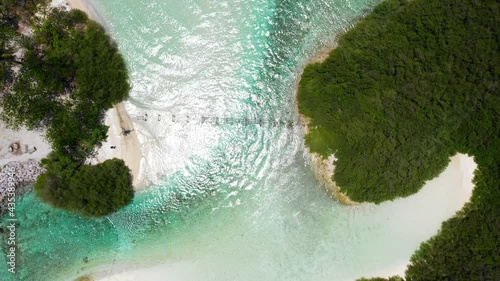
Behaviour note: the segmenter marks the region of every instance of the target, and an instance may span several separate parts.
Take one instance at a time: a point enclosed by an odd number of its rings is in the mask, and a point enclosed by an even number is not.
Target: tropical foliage
[[[500,31],[500,2],[489,0],[476,1],[460,0],[388,0],[377,6],[372,13],[339,39],[339,45],[324,63],[308,66],[303,74],[298,95],[300,112],[310,118],[310,132],[306,137],[306,143],[312,151],[325,156],[335,153],[337,159],[334,180],[351,199],[358,201],[380,202],[410,195],[419,190],[425,182],[436,176],[446,167],[450,156],[458,152],[472,154],[478,166],[474,180],[475,188],[471,201],[454,217],[443,224],[439,234],[423,244],[414,255],[406,272],[405,280],[499,280],[500,264],[500,123]]]
[[[88,18],[86,14],[78,10],[51,9],[47,11],[42,20],[28,19],[34,31],[32,36],[25,36],[15,33],[15,27],[22,21],[16,14],[26,15],[25,8],[15,1],[13,5],[4,4],[17,12],[4,14],[1,22],[8,22],[5,28],[14,31],[6,35],[0,50],[6,61],[2,81],[2,119],[10,128],[19,128],[25,126],[29,129],[44,130],[54,152],[42,163],[48,171],[35,182],[35,189],[40,199],[56,207],[78,212],[86,216],[101,216],[109,214],[128,204],[133,196],[129,170],[121,160],[110,160],[95,166],[84,165],[88,158],[93,156],[96,150],[107,137],[108,127],[103,124],[105,111],[128,97],[129,88],[127,69],[124,61],[117,48],[101,26]],[[12,49],[16,47],[23,53],[20,63],[12,60]],[[31,5],[37,9],[42,9],[41,1],[30,1],[41,3]],[[11,69],[15,63],[19,68],[16,74]],[[13,16],[11,25],[10,16]]]
[[[78,10],[69,11],[53,10],[36,30],[33,37],[24,40],[25,51],[22,62],[22,67],[12,86],[13,91],[4,97],[2,119],[12,127],[26,126],[30,129],[47,128],[47,136],[55,150],[63,152],[78,160],[84,160],[94,148],[106,138],[107,127],[102,125],[105,110],[122,100],[127,98],[129,89],[125,64],[116,47],[98,24],[89,20],[85,14]]]
[[[367,279],[368,278],[363,278],[356,280],[359,281],[404,281],[404,279],[399,276],[392,276],[388,278],[381,278],[379,277]]]

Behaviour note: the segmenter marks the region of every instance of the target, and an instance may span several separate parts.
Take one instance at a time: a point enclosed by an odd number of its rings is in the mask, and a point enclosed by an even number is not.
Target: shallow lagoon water
[[[341,206],[326,195],[307,163],[300,125],[289,127],[287,121],[297,121],[294,87],[302,67],[319,50],[333,44],[336,35],[344,31],[377,3],[372,1],[315,0],[303,1],[256,0],[252,1],[223,1],[201,0],[179,1],[145,1],[118,0],[89,2],[90,7],[117,42],[128,64],[133,88],[126,108],[134,120],[144,156],[140,174],[150,183],[148,188],[136,194],[133,204],[108,218],[89,220],[44,206],[31,194],[22,198],[17,207],[19,256],[18,276],[9,275],[5,266],[0,267],[0,274],[15,280],[69,280],[94,272],[109,275],[128,269],[167,264],[187,280],[351,280],[363,276],[392,273],[406,263],[420,243],[436,233],[441,223],[462,206],[447,204],[454,201],[453,187],[461,182],[438,182],[439,190],[428,190],[410,198],[377,206],[369,204],[353,207]],[[277,120],[285,124],[212,124],[199,122],[205,117]]]

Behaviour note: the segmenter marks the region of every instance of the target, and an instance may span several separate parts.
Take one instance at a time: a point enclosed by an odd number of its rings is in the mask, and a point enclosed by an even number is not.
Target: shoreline
[[[348,206],[354,206],[359,205],[365,202],[357,202],[352,200],[348,196],[341,192],[340,187],[334,182],[333,177],[335,167],[333,163],[336,159],[334,153],[325,159],[320,155],[316,153],[311,152],[307,146],[305,146],[305,153],[307,154],[308,162],[315,176],[324,187],[326,190],[328,195],[342,204]],[[303,131],[303,137],[307,134],[309,130],[308,123],[309,125],[309,119],[305,116],[299,113],[299,119],[301,123]]]
[[[77,277],[73,277],[75,281],[137,281],[141,280],[154,281],[160,281],[189,280],[189,279],[185,272],[191,272],[197,267],[191,262],[176,260],[163,260],[165,261],[148,264],[139,264],[128,262],[122,262],[114,265],[111,271],[105,266],[98,267],[91,272]]]
[[[108,133],[108,138],[106,142],[104,142],[98,152],[98,155],[96,159],[98,163],[110,159],[115,158],[122,159],[131,171],[133,182],[133,187],[135,191],[144,189],[146,185],[146,180],[140,177],[140,170],[142,158],[143,158],[140,144],[130,116],[127,113],[124,106],[124,102],[116,104],[106,112],[106,125],[109,126]],[[95,20],[82,0],[65,0],[70,9],[78,9],[86,13],[90,19]],[[126,136],[121,135],[123,129],[131,130],[130,134]],[[111,149],[111,147],[116,147],[115,149]]]
[[[321,155],[311,152],[304,142],[304,149],[307,161],[319,182],[324,186],[329,196],[335,199],[343,205],[348,206],[354,206],[370,203],[364,202],[358,202],[351,200],[348,196],[343,193],[333,179],[335,167],[333,163],[336,159],[333,153],[325,160]],[[406,198],[411,197],[415,195],[426,187],[433,185],[432,182],[442,176],[446,170],[452,167],[460,167],[459,171],[456,171],[453,177],[460,179],[461,185],[457,187],[460,195],[457,203],[461,205],[461,210],[466,203],[470,201],[475,186],[472,181],[474,172],[477,168],[477,164],[474,161],[473,157],[466,154],[457,153],[448,159],[450,160],[444,171],[436,177],[425,182],[423,187],[416,193]],[[306,63],[301,69],[294,88],[295,92],[295,105],[298,114],[302,129],[303,138],[308,134],[310,119],[299,111],[297,98],[300,82],[305,68],[311,64],[322,63],[327,59],[331,51],[336,47],[335,43],[321,50]],[[410,263],[410,259],[390,268],[381,269],[368,276],[359,276],[366,278],[372,278],[379,277],[388,278],[392,276],[397,275],[404,277],[407,267]],[[391,202],[405,199],[399,197],[393,200],[384,202]]]
[[[129,136],[123,136],[121,143],[123,149],[121,157],[116,157],[123,159],[125,163],[131,170],[132,175],[133,179],[133,186],[136,191],[141,189],[145,187],[145,183],[144,179],[139,178],[142,155],[141,147],[138,139],[137,134],[134,128],[133,123],[130,117],[127,113],[124,107],[123,103],[115,104],[113,109],[115,109],[120,123],[114,123],[111,125],[109,130],[115,129],[116,131],[118,124],[120,129],[125,128],[132,130]]]
[[[333,161],[337,158],[332,154],[326,160],[319,154],[311,152],[308,147],[304,144],[306,156],[309,164],[316,177],[325,188],[329,196],[341,203],[342,205],[353,206],[362,204],[364,202],[358,202],[351,200],[348,196],[341,192],[340,188],[333,180],[333,176],[335,168]],[[302,125],[302,136],[303,138],[309,133],[309,118],[302,114],[300,112],[298,108],[298,100],[297,98],[300,82],[305,68],[311,64],[322,63],[328,58],[330,53],[337,47],[337,43],[335,41],[334,43],[325,47],[320,50],[311,58],[305,64],[300,71],[294,87],[295,95],[295,105],[299,118],[300,122]]]
[[[366,269],[358,275],[353,274],[351,279],[341,279],[345,280],[352,280],[359,278],[382,277],[386,278],[396,275],[403,276],[414,251],[421,243],[426,241],[438,233],[442,222],[454,216],[456,211],[460,210],[470,198],[474,185],[472,180],[477,166],[472,157],[464,154],[455,154],[451,159],[450,163],[438,177],[426,182],[424,187],[414,195],[382,203],[375,208],[380,209],[389,208],[394,215],[387,223],[394,225],[394,231],[405,226],[418,228],[416,236],[405,242],[415,245],[412,251],[387,264]],[[148,256],[149,252],[145,252],[143,258],[137,258],[138,262],[132,260],[115,262],[102,265],[98,262],[96,267],[89,268],[79,276],[70,276],[74,278],[87,278],[85,279],[70,279],[81,281],[137,281],[142,280],[155,281],[178,280],[204,280],[190,273],[196,273],[196,264],[192,265],[193,257],[186,257],[179,259],[160,258],[156,260],[154,255]],[[433,218],[436,214],[432,208],[437,206],[438,216],[442,216],[442,209],[451,210],[446,216],[429,223],[429,218]],[[378,218],[379,222],[385,224],[386,217]]]
[[[133,178],[133,186],[135,191],[145,188],[146,182],[143,178],[140,177],[140,170],[142,155],[140,144],[138,140],[137,135],[132,122],[125,110],[123,103],[118,103],[106,112],[105,125],[109,127],[107,140],[103,143],[96,156],[89,162],[92,164],[96,164],[101,163],[107,160],[115,158],[122,159],[130,170]],[[127,136],[123,135],[122,131],[123,129],[132,130]]]
[[[342,204],[348,206],[354,206],[366,203],[368,202],[356,202],[349,198],[346,194],[342,193],[340,189],[333,179],[335,167],[333,163],[335,159],[334,153],[325,159],[320,155],[310,151],[308,147],[304,144],[308,162],[316,177],[325,188],[330,197],[335,199]],[[303,137],[308,134],[309,128],[310,118],[300,113],[298,106],[298,101],[297,97],[300,83],[303,72],[306,67],[312,64],[319,63],[323,63],[329,56],[330,52],[334,50],[337,46],[336,42],[318,51],[316,55],[309,59],[305,65],[301,69],[294,88],[295,92],[295,106],[299,116],[299,120],[301,124]],[[472,157],[465,154],[457,153],[450,157],[450,161],[447,166],[448,167],[455,164],[465,166],[461,173],[455,176],[462,178],[467,174],[474,171],[477,165],[472,168],[472,165],[464,164],[467,157]],[[471,186],[467,185],[463,198],[464,204],[469,201],[474,187],[473,183]],[[430,181],[440,176],[441,174],[436,177],[424,183],[424,186]],[[401,199],[399,197],[393,200]]]
[[[24,185],[29,185],[33,184],[38,176],[44,172],[44,169],[40,167],[40,161],[48,156],[52,149],[42,133],[38,131],[31,131],[22,126],[19,130],[7,128],[5,124],[0,120],[0,210],[7,206],[7,201],[9,192],[9,185],[14,182],[16,191]],[[0,105],[0,112],[3,110]],[[13,170],[13,174],[9,172]]]

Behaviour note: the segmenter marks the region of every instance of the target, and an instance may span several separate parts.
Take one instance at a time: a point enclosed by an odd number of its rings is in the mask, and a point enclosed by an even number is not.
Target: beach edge
[[[108,124],[109,128],[108,133],[108,141],[111,146],[120,146],[121,153],[114,153],[111,158],[115,158],[122,159],[131,171],[133,182],[133,186],[135,191],[145,188],[146,183],[145,179],[140,179],[140,169],[142,157],[142,152],[140,144],[130,116],[127,113],[124,106],[124,102],[119,103],[114,105],[113,108],[107,111],[106,115],[111,115],[116,114],[117,118],[109,118],[113,121]],[[78,9],[86,13],[92,20],[96,20],[92,16],[85,4],[83,0],[66,0],[70,9]],[[111,137],[113,131],[122,131],[122,129],[132,130],[129,135],[123,137],[123,142],[119,139]]]
[[[308,162],[315,176],[327,191],[328,195],[339,202],[344,205],[351,206],[359,205],[365,202],[356,202],[349,198],[346,194],[342,193],[340,188],[333,179],[335,166],[333,164],[335,157],[333,154],[325,159],[317,153],[311,152],[308,146],[304,142],[304,148]],[[302,130],[302,136],[303,138],[309,133],[309,118],[301,113],[298,106],[298,94],[300,82],[304,71],[307,66],[318,63],[322,63],[327,60],[331,52],[337,47],[337,43],[336,42],[319,50],[315,55],[310,58],[300,70],[294,86],[294,94],[296,111],[297,111]]]

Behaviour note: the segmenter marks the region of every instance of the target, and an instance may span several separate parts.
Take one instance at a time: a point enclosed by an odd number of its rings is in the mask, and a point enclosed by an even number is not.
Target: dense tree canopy
[[[129,169],[125,165],[123,161],[115,159],[93,166],[83,165],[107,137],[108,127],[103,124],[105,111],[128,97],[129,89],[127,67],[117,48],[101,26],[88,18],[86,14],[78,10],[44,9],[45,0],[33,1],[0,0],[6,11],[2,10],[0,28],[7,30],[0,42],[0,74],[3,78],[0,86],[3,110],[1,116],[3,121],[11,128],[19,128],[25,126],[29,129],[43,129],[54,151],[42,164],[48,171],[39,177],[35,185],[35,189],[40,199],[56,207],[78,212],[86,216],[101,216],[109,214],[128,204],[133,197],[132,183]],[[29,22],[34,31],[32,36],[24,36],[15,32],[20,22]],[[12,53],[16,48],[21,50],[23,54],[20,62],[13,61]],[[34,11],[47,11],[41,20],[33,20]],[[14,63],[20,68],[16,74],[11,70]]]
[[[354,29],[340,38],[339,45],[324,64],[311,65],[305,69],[298,94],[300,112],[311,118],[310,134],[306,137],[307,144],[313,152],[317,152],[324,156],[334,153],[337,157],[335,180],[344,192],[353,200],[379,202],[399,196],[407,196],[416,192],[428,180],[439,174],[448,162],[448,157],[457,152],[453,137],[455,131],[460,130],[476,111],[495,113],[484,109],[489,104],[499,106],[498,94],[500,69],[498,54],[498,28],[500,21],[496,15],[498,3],[494,1],[428,1],[415,1],[411,6],[407,1],[387,1],[377,7],[367,19],[360,21]],[[477,123],[477,130],[488,130],[488,124]]]
[[[21,0],[0,0],[0,96],[4,88],[12,82],[13,74],[12,68],[16,62],[14,56],[16,42],[20,37],[17,33],[20,23],[26,23],[36,12],[38,7],[44,5],[48,0],[29,0],[25,1]]]
[[[454,217],[443,224],[439,234],[423,244],[413,256],[405,275],[406,280],[499,280],[500,276],[500,80],[500,2],[491,0],[387,0],[376,7],[372,13],[339,39],[339,45],[324,63],[308,66],[303,74],[298,95],[299,111],[311,119],[310,132],[306,137],[306,143],[312,151],[325,156],[335,153],[337,159],[334,179],[344,193],[356,201],[379,202],[413,194],[423,186],[424,182],[436,176],[445,168],[450,156],[458,152],[472,154],[478,166],[474,179],[475,187],[471,201]]]
[[[42,166],[47,169],[47,172],[38,177],[35,187],[38,197],[43,201],[48,202],[55,207],[77,212],[85,216],[94,217],[98,217],[110,214],[130,203],[133,197],[132,181],[129,169],[122,160],[116,159],[108,160],[97,165],[84,165],[80,166],[70,159],[62,155],[53,152],[48,158],[42,161]]]

